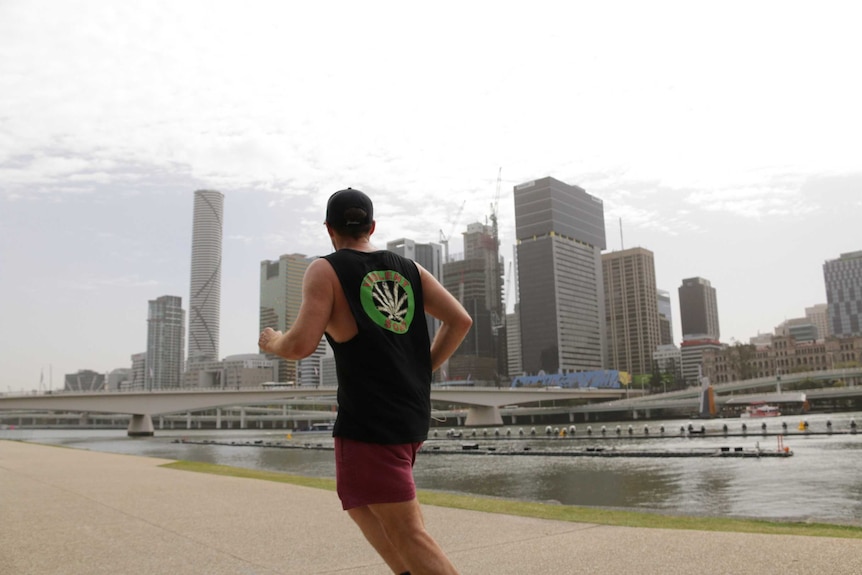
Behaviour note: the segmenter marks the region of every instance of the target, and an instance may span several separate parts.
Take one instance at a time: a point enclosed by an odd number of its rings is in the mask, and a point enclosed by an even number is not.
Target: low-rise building
[[[88,369],[84,369],[72,374],[66,374],[64,380],[64,391],[104,391],[106,383],[106,378],[104,373],[99,373]]]
[[[653,360],[657,365],[659,371],[664,372],[681,369],[682,359],[681,350],[676,345],[670,344],[666,344],[658,346],[653,354]]]
[[[770,345],[761,346],[747,345],[728,346],[704,352],[704,375],[708,376],[713,383],[724,383],[747,379],[776,376],[782,374],[812,371],[822,371],[862,365],[862,338],[838,338],[832,337],[818,341],[805,340],[800,342],[792,336],[774,336]]]
[[[275,363],[263,354],[241,354],[226,357],[223,361],[223,373],[222,380],[226,389],[236,389],[252,387],[258,387],[267,382],[272,382],[276,380]]]
[[[116,391],[127,388],[131,382],[132,378],[132,368],[116,368],[109,373],[107,379],[107,388],[111,391]]]
[[[710,351],[715,352],[719,351],[723,345],[719,341],[706,336],[701,337],[694,336],[684,340],[681,345],[681,353],[682,375],[686,385],[691,386],[700,384],[701,367],[703,367],[703,375],[707,375],[707,370],[704,364],[705,356]]]
[[[276,381],[277,374],[276,363],[265,355],[254,354],[240,354],[229,356],[220,361],[207,361],[197,362],[189,366],[183,375],[183,387],[188,388],[225,389],[258,388],[264,383]]]

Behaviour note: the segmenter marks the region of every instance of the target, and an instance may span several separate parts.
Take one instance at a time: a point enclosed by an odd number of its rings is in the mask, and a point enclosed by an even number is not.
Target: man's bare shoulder
[[[312,261],[306,269],[304,279],[306,283],[314,284],[322,282],[331,283],[337,280],[337,277],[335,271],[330,262],[323,258],[319,258]]]
[[[320,257],[313,260],[309,265],[307,270],[319,273],[323,270],[334,271],[332,266],[330,262],[322,257]]]

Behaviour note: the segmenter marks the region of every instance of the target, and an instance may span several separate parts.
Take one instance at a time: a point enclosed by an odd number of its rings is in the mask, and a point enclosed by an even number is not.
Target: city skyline
[[[609,5],[559,8],[538,4],[528,10],[472,5],[432,12],[409,7],[380,12],[345,3],[336,22],[322,6],[287,7],[268,3],[151,3],[134,7],[104,2],[73,6],[11,0],[0,4],[0,342],[1,392],[35,389],[52,374],[55,390],[66,373],[129,367],[131,355],[146,350],[146,302],[165,294],[189,295],[192,190],[217,189],[225,194],[220,357],[255,351],[258,324],[259,262],[281,254],[322,255],[332,250],[322,225],[328,194],[348,186],[365,190],[375,201],[377,247],[402,237],[426,244],[454,234],[450,252],[460,252],[460,231],[473,222],[488,223],[491,203],[497,203],[502,255],[511,262],[514,242],[514,185],[551,175],[603,200],[608,250],[641,247],[654,252],[657,288],[671,292],[675,342],[682,341],[676,288],[684,278],[707,277],[719,292],[722,341],[744,341],[826,301],[822,264],[862,248],[857,223],[862,215],[862,172],[853,138],[862,126],[862,83],[852,71],[862,42],[840,4],[812,10],[772,3],[713,11],[687,3],[627,4],[625,12]],[[367,32],[362,43],[352,41],[357,24]]]
[[[679,298],[674,298],[672,310],[674,314],[674,333],[680,341],[684,338],[680,327],[682,312],[681,314]],[[48,369],[53,369],[52,364],[39,364],[39,375],[42,386],[47,390],[49,383],[47,379]],[[132,356],[137,355],[130,350],[128,362],[112,366],[103,370],[94,370],[98,373],[104,374],[118,368],[130,368],[132,365]],[[91,370],[92,366],[84,362],[80,365],[76,364],[74,368],[59,374],[60,381],[62,386],[62,377],[83,370]],[[253,344],[245,349],[238,348],[231,352],[223,354],[219,360],[232,355],[256,353],[255,347]],[[804,315],[805,310],[795,312],[797,314],[789,314],[782,319],[782,321]],[[721,338],[722,343],[726,343],[732,339],[746,343],[748,342],[748,336],[743,339],[737,338]],[[759,333],[772,333],[773,329],[778,327],[781,322],[777,322],[773,327],[763,330]],[[379,238],[375,238],[375,244],[380,248],[385,248],[385,242],[381,242]],[[449,257],[458,258],[463,257],[463,253],[456,252]],[[618,250],[606,250],[602,254],[613,254]],[[464,224],[462,232],[467,233],[468,224]],[[280,257],[294,257],[289,254],[285,254]],[[25,389],[36,389],[36,386],[22,388]],[[722,317],[721,306],[719,309],[719,317]],[[255,293],[255,297],[259,300],[259,293]],[[827,261],[839,258],[836,256]],[[433,239],[428,243],[436,243]],[[758,334],[750,334],[750,338]],[[681,283],[685,280],[681,279],[678,281]],[[818,272],[822,274],[822,268]],[[256,316],[255,321],[260,320]],[[55,373],[55,381],[58,380]],[[626,248],[629,249],[637,249],[641,246],[637,248]],[[810,304],[813,305],[823,305],[821,304]],[[824,300],[826,299],[824,290]],[[54,389],[58,389],[55,385]],[[0,392],[4,391],[0,388]],[[456,235],[461,235],[460,232]],[[146,326],[144,329],[146,333]]]

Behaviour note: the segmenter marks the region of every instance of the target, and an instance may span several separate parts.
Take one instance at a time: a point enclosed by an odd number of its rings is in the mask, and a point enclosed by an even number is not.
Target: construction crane
[[[499,167],[495,193],[492,202],[490,206],[491,210],[490,218],[492,227],[491,236],[493,247],[494,260],[493,267],[490,271],[491,280],[493,287],[493,300],[489,302],[492,315],[492,328],[495,332],[504,325],[505,306],[503,303],[503,292],[504,286],[501,285],[503,273],[500,267],[498,217],[498,206],[501,189],[501,179],[502,167]]]
[[[452,228],[448,236],[444,234],[442,229],[439,230],[440,243],[444,245],[444,263],[449,262],[449,241],[457,226],[466,203],[466,198],[462,203],[452,221]]]
[[[492,224],[492,234],[495,240],[498,238],[498,224],[497,220],[498,206],[501,189],[501,179],[502,167],[500,167],[498,171],[498,176],[496,184],[496,190],[495,195],[491,204],[491,214],[490,216]]]

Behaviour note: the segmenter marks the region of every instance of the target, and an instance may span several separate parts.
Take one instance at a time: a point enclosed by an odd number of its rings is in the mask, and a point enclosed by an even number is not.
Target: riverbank
[[[109,573],[254,574],[339,573],[348,575],[381,574],[388,572],[337,503],[331,480],[300,478],[275,473],[0,440],[0,498],[5,517],[0,527],[0,572],[12,575],[59,573],[68,575]],[[568,572],[665,574],[697,572],[702,575],[753,572],[760,575],[847,574],[862,572],[862,529],[852,527],[678,517],[519,502],[424,491],[420,495],[428,528],[464,574],[535,574]]]
[[[414,472],[419,489],[512,500],[690,516],[703,515],[732,518],[859,525],[862,508],[857,479],[862,471],[862,437],[837,433],[832,436],[809,434],[784,441],[794,455],[787,458],[517,457],[436,454],[418,458]],[[264,471],[287,472],[304,476],[330,478],[336,475],[331,451],[301,448],[306,445],[332,447],[332,438],[326,433],[282,433],[248,429],[214,433],[204,430],[160,431],[152,438],[128,438],[123,431],[23,430],[0,432],[0,437],[91,450],[176,460],[184,460]],[[432,451],[435,447],[462,449],[465,444],[475,444],[498,452],[603,449],[607,451],[651,450],[684,452],[706,450],[774,451],[781,447],[776,438],[766,439],[759,435],[743,438],[726,438],[710,433],[698,435],[650,433],[651,439],[632,439],[624,430],[621,438],[611,429],[606,437],[594,432],[593,441],[584,440],[586,430],[578,427],[576,436],[545,436],[520,438],[519,428],[464,430],[464,439],[430,438],[425,447]],[[810,430],[825,429],[825,419],[811,419]],[[290,444],[298,447],[290,449],[270,448],[268,444]],[[832,426],[839,432],[847,422],[835,419]]]

